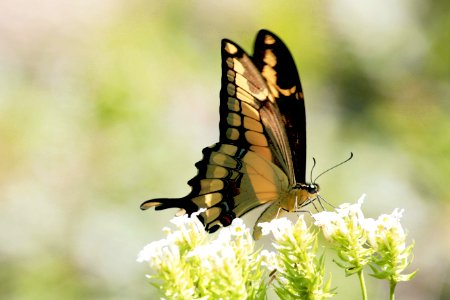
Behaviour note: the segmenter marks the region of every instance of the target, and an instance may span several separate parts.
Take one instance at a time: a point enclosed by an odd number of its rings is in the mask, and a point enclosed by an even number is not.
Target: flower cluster
[[[312,299],[316,300],[330,298],[334,294],[330,289],[330,279],[324,284],[324,262],[323,255],[319,256],[317,252],[317,234],[311,230],[306,224],[302,214],[295,224],[285,218],[274,219],[270,222],[260,223],[259,226],[262,227],[262,235],[273,234],[274,240],[273,245],[277,252],[271,254],[272,268],[276,270],[275,277],[275,291],[281,299]]]
[[[325,238],[331,242],[337,252],[339,258],[346,263],[346,265],[338,263],[341,267],[345,268],[346,275],[350,275],[361,271],[371,260],[374,249],[367,246],[367,241],[368,235],[365,227],[365,219],[361,207],[363,200],[362,196],[355,205],[346,203],[339,206],[334,212],[325,211],[312,215],[315,220],[315,225],[321,228]]]
[[[166,238],[150,243],[138,255],[138,262],[147,262],[153,271],[154,275],[148,275],[150,282],[160,290],[165,299],[265,299],[267,287],[272,282],[276,294],[282,299],[303,299],[320,300],[332,297],[335,293],[330,280],[325,280],[324,254],[319,254],[317,231],[306,224],[302,214],[294,224],[286,218],[279,218],[260,224],[262,236],[272,234],[274,251],[263,250],[257,251],[249,230],[240,218],[234,219],[231,226],[223,228],[217,235],[209,235],[197,217],[199,212],[189,217],[185,215],[171,220],[177,229],[163,228]],[[400,222],[403,211],[396,208],[392,214],[383,214],[376,219],[366,218],[362,212],[363,196],[354,204],[342,204],[333,211],[325,211],[312,215],[315,224],[336,252],[339,259],[336,264],[345,269],[346,275],[358,274],[363,298],[368,299],[362,270],[370,265],[373,277],[390,281],[390,297],[394,298],[396,283],[409,280],[417,273],[403,274],[411,259],[413,244],[406,246],[406,234]]]
[[[263,257],[254,250],[254,242],[249,231],[241,219],[235,219],[229,227],[223,228],[215,239],[205,231],[202,224],[195,215],[191,217],[184,216],[174,218],[172,221],[178,229],[172,232],[169,228],[164,230],[168,234],[166,238],[149,244],[139,253],[137,262],[148,262],[151,268],[155,271],[155,275],[148,276],[152,284],[157,287],[167,299],[195,299],[204,297],[210,299],[265,299],[267,285],[264,281],[264,271],[260,268]]]
[[[409,274],[401,274],[410,263],[410,258],[414,244],[406,246],[406,234],[400,222],[403,210],[395,209],[391,215],[385,214],[379,216],[377,220],[370,218],[365,218],[361,208],[364,198],[364,194],[356,204],[343,204],[338,207],[335,212],[331,212],[323,211],[312,216],[315,220],[315,224],[321,228],[325,238],[333,243],[332,244],[342,262],[335,262],[341,267],[345,269],[346,275],[359,274],[363,291],[363,298],[365,298],[365,289],[362,274],[362,270],[368,264],[374,273],[370,274],[376,278],[389,280],[391,289],[391,297],[393,297],[394,290],[397,283],[401,281],[408,281],[414,276],[416,272]]]
[[[409,281],[416,273],[416,271],[409,274],[401,274],[411,262],[410,258],[414,245],[414,243],[406,247],[406,234],[400,222],[404,210],[395,209],[391,215],[384,214],[380,215],[377,220],[367,219],[366,225],[368,232],[369,244],[374,248],[376,252],[373,258],[371,267],[375,277],[389,280],[394,287],[398,282],[405,281]]]

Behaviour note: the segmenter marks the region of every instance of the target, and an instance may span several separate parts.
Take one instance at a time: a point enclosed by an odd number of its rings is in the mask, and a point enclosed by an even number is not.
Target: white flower
[[[169,227],[163,227],[162,230],[166,235],[168,235],[172,233],[172,229]]]
[[[378,248],[384,245],[391,244],[389,247],[394,247],[401,252],[405,247],[406,235],[402,226],[400,220],[404,211],[397,208],[390,214],[383,214],[379,216],[377,220],[373,222],[369,231],[369,242],[373,247]]]
[[[368,232],[371,232],[376,230],[377,224],[376,220],[375,220],[372,218],[365,218],[363,222],[361,222],[361,227]]]
[[[230,226],[222,229],[218,235],[208,235],[197,216],[203,211],[199,211],[190,217],[186,215],[174,218],[170,221],[175,225],[177,229],[163,228],[168,237],[145,246],[139,254],[137,259],[140,263],[146,261],[156,274],[150,277],[150,281],[161,290],[166,297],[172,299],[205,299],[212,297],[219,299],[239,299],[235,295],[251,295],[261,293],[260,288],[263,283],[262,277],[265,272],[258,272],[261,263],[260,258],[255,252],[254,243],[248,230],[240,219],[235,219]],[[204,294],[202,298],[198,297],[197,291]],[[231,287],[229,282],[233,283]]]
[[[189,223],[189,218],[188,214],[184,214],[184,215],[174,217],[169,221],[173,224],[178,227],[180,227],[184,226]]]
[[[369,244],[373,246],[376,242],[375,241],[376,232],[378,224],[377,225],[377,221],[372,218],[366,218],[360,224],[362,229],[366,232]]]
[[[320,212],[312,215],[315,221],[314,224],[319,227],[326,226],[332,223],[335,223],[339,218],[338,214],[334,212],[326,211],[322,211]]]
[[[193,257],[197,257],[201,259],[205,259],[210,256],[217,255],[221,248],[221,246],[216,243],[217,244],[211,243],[210,244],[202,245],[197,246],[196,248],[191,251],[187,253],[186,257],[188,258]]]
[[[398,219],[399,220],[401,219],[405,210],[403,209],[395,208],[392,214],[392,216]]]
[[[267,235],[271,232],[276,240],[282,238],[283,236],[292,235],[292,222],[283,216],[282,218],[276,218],[272,220],[269,222],[263,222],[258,224],[258,226],[262,228],[262,235]]]
[[[137,262],[148,262],[151,267],[158,270],[161,268],[163,263],[170,264],[176,264],[180,258],[179,247],[165,239],[161,239],[161,240],[153,242],[147,245],[140,251],[138,255]]]
[[[273,224],[270,222],[262,222],[257,224],[257,226],[261,227],[261,233],[263,236],[268,235],[272,232],[272,230]]]
[[[296,225],[295,223],[297,229],[301,229],[302,233],[303,232],[307,231],[307,225],[304,219],[304,215],[302,215],[304,214],[300,215],[296,223]]]
[[[346,203],[341,204],[336,210],[337,214],[342,217],[349,217],[355,219],[355,221],[360,222],[364,219],[364,216],[361,207],[363,203],[365,198],[365,194],[364,194],[358,199],[357,203],[352,204]]]
[[[156,257],[162,252],[162,248],[168,246],[168,243],[166,239],[160,239],[162,240],[152,242],[152,243],[146,245],[139,253],[136,261],[139,262],[148,262],[155,257]]]
[[[180,250],[178,246],[173,244],[169,244],[167,247],[163,247],[162,249],[163,259],[166,263],[170,263],[175,264],[180,260]]]
[[[198,214],[199,215],[205,211],[207,210],[203,208],[196,212],[192,213],[190,217],[188,214],[186,214],[172,218],[170,221],[172,223],[178,228],[183,230],[187,230],[187,228],[191,229],[191,228],[195,230],[196,232],[200,232],[204,230],[204,226],[200,221],[198,218]]]
[[[243,236],[248,230],[245,225],[242,219],[239,218],[234,218],[230,227],[230,231],[233,236]]]
[[[206,208],[201,208],[196,212],[192,213],[192,216],[190,217],[196,217],[207,210]]]
[[[216,240],[212,241],[215,243],[219,244],[226,245],[230,243],[232,238],[232,234],[229,227],[223,227],[219,232]]]
[[[380,215],[377,221],[382,226],[386,229],[397,228],[400,224],[400,220],[404,211],[404,209],[399,210],[401,209],[395,208],[391,215],[387,214],[384,214]]]
[[[265,249],[263,249],[259,254],[259,260],[261,261],[261,265],[265,267],[270,271],[277,270],[275,269],[280,269],[280,265],[278,264],[277,257],[277,253],[273,251],[269,251]]]
[[[338,224],[342,223],[342,221],[341,216],[335,212],[323,211],[312,215],[315,221],[314,224],[322,229],[324,236],[327,240],[331,240],[336,231],[341,227],[343,227]]]
[[[280,218],[272,220],[272,222],[275,226],[276,229],[281,232],[288,232],[292,227],[292,222],[286,218],[284,217],[282,218]]]

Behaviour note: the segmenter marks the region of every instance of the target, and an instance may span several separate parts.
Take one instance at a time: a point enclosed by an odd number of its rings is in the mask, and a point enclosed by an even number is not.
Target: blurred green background
[[[234,40],[251,53],[256,32],[263,27],[277,33],[290,48],[299,68],[307,103],[308,139],[308,158],[316,157],[320,171],[344,159],[352,151],[356,155],[352,161],[321,178],[322,195],[331,203],[354,202],[363,193],[367,194],[364,209],[372,218],[398,207],[405,208],[403,223],[416,243],[414,260],[409,270],[421,269],[414,281],[398,285],[398,299],[449,299],[450,249],[450,129],[450,76],[449,1],[368,0],[300,1],[179,1],[69,0],[0,1],[0,299],[155,299],[157,294],[144,277],[149,267],[135,262],[138,251],[146,244],[163,236],[161,230],[176,211],[140,212],[139,203],[154,197],[180,197],[190,191],[185,182],[196,174],[194,163],[201,158],[201,149],[218,141],[218,112],[220,81],[220,40],[225,37]],[[333,275],[333,285],[339,287],[336,299],[359,299],[356,277],[347,278],[339,271]],[[372,299],[387,299],[388,284],[368,278]]]

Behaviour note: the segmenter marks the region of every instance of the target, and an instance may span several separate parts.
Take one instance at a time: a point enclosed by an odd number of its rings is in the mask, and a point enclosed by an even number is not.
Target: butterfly
[[[318,198],[319,185],[315,182],[305,183],[306,163],[306,123],[304,98],[299,76],[293,58],[285,44],[275,35],[267,30],[259,30],[256,39],[252,58],[235,43],[224,38],[221,45],[222,69],[220,100],[219,142],[209,147],[203,149],[203,159],[195,164],[198,174],[187,182],[193,188],[187,196],[180,198],[164,198],[147,200],[140,207],[144,210],[153,207],[158,210],[176,207],[181,208],[177,215],[192,214],[202,208],[207,209],[197,216],[210,234],[221,227],[230,225],[232,220],[263,204],[271,203],[262,213],[256,223],[267,222],[285,212],[292,212]],[[257,239],[261,234],[261,228],[255,225],[253,235]]]

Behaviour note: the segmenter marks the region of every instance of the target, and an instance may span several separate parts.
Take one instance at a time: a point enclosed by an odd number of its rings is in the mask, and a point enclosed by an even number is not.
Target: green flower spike
[[[265,235],[272,233],[274,237],[273,247],[279,252],[275,252],[275,259],[271,261],[272,266],[276,268],[275,277],[275,291],[281,299],[297,299],[318,300],[332,297],[335,294],[330,289],[331,281],[324,282],[324,262],[323,255],[318,256],[317,251],[317,235],[308,228],[302,214],[294,226],[288,219],[284,218],[275,219],[269,222],[259,224],[262,229],[262,234]],[[267,253],[268,258],[274,256]]]

